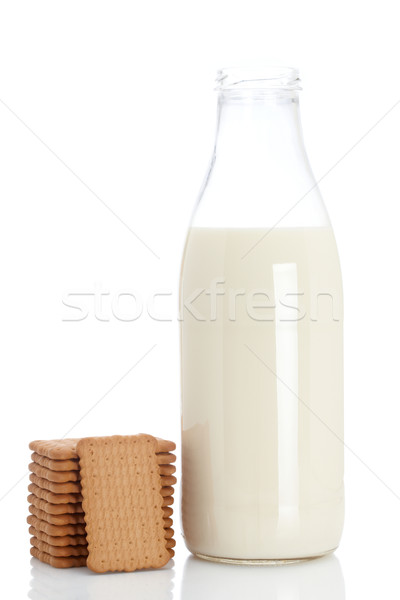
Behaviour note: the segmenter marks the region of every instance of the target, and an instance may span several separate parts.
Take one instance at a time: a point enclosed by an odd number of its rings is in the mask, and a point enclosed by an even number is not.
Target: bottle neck
[[[219,93],[217,131],[213,157],[201,190],[193,223],[198,227],[216,226],[238,228],[283,227],[329,225],[329,221],[305,152],[299,114],[298,92],[301,88],[297,69],[283,67],[244,68],[221,69],[217,77],[217,89]]]
[[[230,92],[221,92],[219,96],[217,127],[215,146],[216,164],[220,167],[239,168],[243,166],[257,168],[263,165],[272,164],[278,164],[283,168],[289,163],[297,162],[304,153],[304,149],[299,112],[298,94],[294,92],[287,94],[274,93],[266,94],[257,94],[253,92],[241,94]]]

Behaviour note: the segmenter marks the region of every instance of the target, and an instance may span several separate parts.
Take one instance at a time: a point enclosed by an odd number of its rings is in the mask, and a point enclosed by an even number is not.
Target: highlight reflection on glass
[[[274,566],[240,566],[214,563],[201,560],[190,556],[185,563],[180,600],[243,600],[247,598],[251,600],[265,600],[270,598],[276,600],[322,600],[345,600],[345,586],[339,560],[333,554],[325,557],[302,563]]]
[[[28,597],[32,600],[129,600],[135,598],[142,600],[172,600],[173,594],[174,561],[170,561],[166,567],[156,570],[145,570],[132,573],[122,573],[96,574],[85,568],[67,569],[55,569],[32,558],[31,563],[31,573],[32,577]]]
[[[299,367],[298,344],[298,326],[297,321],[293,319],[293,308],[298,309],[298,276],[296,263],[277,263],[272,265],[276,306],[275,327],[276,361],[276,377],[278,464],[278,503],[279,519],[278,523],[279,535],[283,538],[287,535],[292,537],[294,531],[298,532],[300,528],[299,501],[299,460],[298,445],[299,415],[297,398],[298,394]],[[286,294],[291,294],[291,306],[276,300],[284,298]]]

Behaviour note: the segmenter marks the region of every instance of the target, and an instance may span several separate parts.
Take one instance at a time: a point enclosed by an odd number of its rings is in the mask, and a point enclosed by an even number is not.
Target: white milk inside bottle
[[[309,557],[335,549],[338,544],[343,516],[342,378],[341,277],[331,228],[275,229],[262,240],[262,251],[241,260],[241,255],[266,233],[259,230],[231,230],[192,228],[189,233],[182,277],[182,300],[190,299],[182,309],[182,381],[184,397],[183,430],[183,525],[188,546],[201,554],[227,558],[268,559]]]

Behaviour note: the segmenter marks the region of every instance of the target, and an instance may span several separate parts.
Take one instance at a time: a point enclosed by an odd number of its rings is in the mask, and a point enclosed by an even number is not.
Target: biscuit
[[[166,507],[171,506],[174,502],[174,498],[171,496],[166,496],[168,497],[163,497],[162,507]]]
[[[171,517],[173,513],[173,509],[169,507],[165,507],[163,508],[163,512],[164,518],[166,518]]]
[[[161,483],[162,487],[173,486],[175,483],[176,485],[177,480],[175,476],[165,476],[161,475],[160,480],[161,478]]]
[[[36,530],[43,532],[51,536],[65,536],[82,535],[86,535],[85,526],[84,524],[76,524],[58,525],[54,525],[40,519],[33,515],[28,515],[27,520],[28,524],[32,525]]]
[[[60,460],[54,460],[47,457],[41,455],[35,452],[33,452],[31,456],[32,461],[46,468],[56,471],[68,471],[79,470],[79,463],[78,459]]]
[[[40,540],[33,536],[30,540],[31,545],[35,547],[39,550],[48,554],[55,557],[82,556],[88,556],[88,551],[87,546],[78,545],[76,546],[52,546]]]
[[[78,459],[78,455],[76,453],[76,444],[79,439],[73,438],[64,438],[66,439],[48,440],[38,440],[32,441],[29,445],[30,449],[38,454],[51,459],[60,460]]]
[[[46,480],[58,483],[75,482],[80,481],[80,474],[79,470],[63,471],[56,471],[49,469],[34,462],[29,464],[29,470],[36,475],[36,476]]]
[[[164,529],[172,527],[173,522],[171,518],[165,518],[164,516],[163,521],[163,525]]]
[[[78,535],[52,536],[47,534],[41,531],[30,525],[29,530],[30,535],[53,546],[85,545],[87,545],[86,536],[82,535]]]
[[[71,556],[67,557],[55,557],[45,552],[39,550],[35,547],[31,547],[30,552],[33,557],[37,559],[54,567],[61,568],[80,567],[86,565],[86,557],[80,556],[75,557]]]
[[[164,465],[172,463],[176,461],[176,457],[174,454],[170,453],[157,453],[156,456],[157,463],[160,465]]]
[[[89,554],[87,561],[87,566],[95,572],[118,571],[132,571],[143,568],[156,568],[164,566],[170,560],[173,540],[166,540],[163,525],[163,502],[161,482],[157,467],[156,451],[159,446],[162,451],[172,449],[171,443],[163,445],[151,436],[142,434],[137,436],[116,436],[100,438],[84,438],[77,443],[77,451],[80,461],[82,492]],[[174,488],[167,487],[165,496],[170,496]]]
[[[156,449],[156,453],[168,453],[176,449],[176,445],[174,442],[162,439],[158,437],[153,438],[156,440],[157,444]],[[141,435],[146,435],[144,434],[138,434]]]
[[[174,492],[174,488],[170,486],[164,486],[166,487],[161,487],[160,492],[163,497],[172,496]]]
[[[84,517],[84,513],[72,514],[67,514],[53,515],[46,512],[42,510],[31,504],[29,507],[29,512],[40,520],[45,521],[53,525],[83,524],[85,524]]]
[[[166,540],[173,538],[174,532],[175,531],[171,528],[168,528],[164,529],[164,536]]]
[[[56,494],[79,494],[81,490],[80,482],[72,482],[58,483],[39,477],[32,472],[29,477],[30,481],[42,489],[50,491]]]
[[[46,501],[53,504],[63,504],[78,503],[82,502],[82,494],[67,494],[55,493],[48,490],[42,488],[33,483],[31,483],[28,487],[29,492]],[[68,512],[67,510],[62,512]]]
[[[80,440],[77,438],[62,438],[64,439],[48,440],[37,440],[33,441],[29,444],[29,448],[38,454],[51,459],[60,460],[78,459],[78,455],[76,451],[77,444]],[[168,453],[171,451],[176,449],[176,444],[173,442],[159,438],[154,438],[156,441],[156,453]],[[138,437],[146,434],[138,434]]]
[[[174,465],[170,464],[165,464],[167,465],[160,465],[159,468],[159,473],[160,475],[169,476],[173,475],[176,471],[176,467]]]
[[[55,504],[38,497],[32,492],[27,499],[30,504],[39,509],[51,515],[72,514],[83,514],[83,510],[81,502],[76,502],[60,504]],[[34,485],[35,484],[30,484],[29,488]]]

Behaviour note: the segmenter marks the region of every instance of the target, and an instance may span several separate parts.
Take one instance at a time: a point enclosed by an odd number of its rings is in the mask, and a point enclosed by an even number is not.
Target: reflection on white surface
[[[190,556],[185,563],[180,600],[282,600],[345,600],[345,589],[343,577],[339,561],[334,555],[300,563],[277,566],[247,566],[222,564],[209,562]]]
[[[166,567],[156,570],[146,570],[129,573],[118,573],[96,574],[86,568],[60,569],[53,568],[33,558],[31,562],[31,572],[32,578],[28,595],[31,600],[131,600],[135,598],[142,600],[172,600],[172,595],[174,571],[174,563],[171,559]]]

